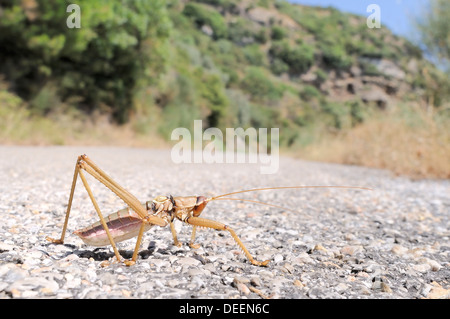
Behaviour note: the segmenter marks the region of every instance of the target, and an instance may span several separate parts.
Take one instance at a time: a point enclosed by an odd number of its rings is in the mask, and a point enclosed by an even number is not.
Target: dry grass
[[[31,145],[95,145],[141,147],[151,147],[155,148],[166,147],[167,143],[157,134],[152,121],[138,118],[125,125],[115,125],[107,114],[94,114],[88,115],[66,105],[62,103],[49,114],[45,116],[33,114],[25,102],[15,94],[8,91],[8,85],[0,78],[0,144]]]
[[[70,145],[103,146],[144,147],[160,148],[167,147],[168,143],[151,130],[142,134],[136,130],[134,122],[124,125],[118,125],[114,124],[104,115],[86,116],[88,115],[77,116],[65,114],[53,115],[49,117],[35,116],[31,116],[26,108],[19,108],[5,112],[0,112],[0,144],[7,145]]]
[[[319,142],[311,144],[294,155],[306,159],[387,169],[399,175],[404,175],[414,178],[437,178],[450,179],[450,171],[450,108],[444,109],[448,114],[431,114],[418,107],[402,105],[376,114],[362,124],[347,131],[336,134],[325,134]],[[20,98],[2,89],[0,84],[0,144],[33,145],[97,145],[139,147],[169,148],[170,144],[162,139],[155,129],[155,120],[149,117],[133,119],[129,124],[120,126],[111,123],[105,115],[86,116],[70,109],[46,117],[32,116]],[[316,129],[312,134],[316,137],[320,129]],[[292,150],[284,153],[292,156]]]
[[[61,117],[57,119],[51,119],[39,117],[33,118],[26,118],[12,126],[9,126],[6,130],[0,131],[0,144],[9,145],[74,145],[99,146],[149,147],[156,148],[167,147],[167,143],[155,133],[142,134],[135,131],[132,124],[122,125],[111,124],[107,119],[101,118],[80,120]]]
[[[413,178],[435,178],[446,179],[450,178],[450,120],[444,116],[427,112],[418,107],[410,106],[400,106],[380,115],[376,116],[362,124],[338,135],[328,135],[319,143],[311,145],[301,152],[301,157],[312,160],[325,161],[346,164],[351,164],[377,168],[387,169],[398,175],[404,175]]]

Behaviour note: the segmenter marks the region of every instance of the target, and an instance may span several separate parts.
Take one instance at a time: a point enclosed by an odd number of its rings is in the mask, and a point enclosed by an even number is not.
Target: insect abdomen
[[[116,243],[135,237],[138,235],[142,222],[142,220],[139,215],[129,208],[125,208],[115,213],[109,215],[105,217],[105,221],[108,227],[110,233]],[[87,244],[93,246],[103,246],[110,245],[110,242],[101,222],[99,221],[85,228],[76,231],[73,233],[77,235]],[[152,225],[148,224],[145,227],[145,231],[149,230]]]

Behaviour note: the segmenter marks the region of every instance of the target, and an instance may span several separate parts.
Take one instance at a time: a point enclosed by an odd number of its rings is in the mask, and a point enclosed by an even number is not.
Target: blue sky
[[[332,6],[342,11],[354,13],[368,17],[371,13],[367,11],[367,7],[371,4],[378,4],[381,10],[381,21],[382,25],[386,26],[396,34],[404,36],[411,39],[414,38],[414,30],[411,26],[413,18],[420,15],[421,8],[423,8],[428,2],[428,0],[288,0],[289,2],[317,6]]]

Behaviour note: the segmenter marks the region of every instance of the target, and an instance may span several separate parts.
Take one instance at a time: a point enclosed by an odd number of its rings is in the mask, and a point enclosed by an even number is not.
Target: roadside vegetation
[[[365,18],[343,13],[333,8],[317,8],[294,5],[284,1],[263,0],[255,1],[216,0],[178,1],[105,1],[80,0],[82,27],[78,29],[66,28],[67,5],[64,1],[16,0],[0,3],[0,46],[7,49],[0,50],[0,144],[77,144],[158,147],[170,146],[170,133],[177,127],[192,128],[194,119],[202,119],[205,127],[280,128],[280,145],[285,153],[310,159],[385,168],[400,174],[417,177],[450,178],[450,147],[449,76],[424,58],[423,50],[406,39],[393,35],[387,28],[367,29]]]

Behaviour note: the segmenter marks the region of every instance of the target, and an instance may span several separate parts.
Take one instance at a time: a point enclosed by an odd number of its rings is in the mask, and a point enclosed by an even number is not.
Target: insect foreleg
[[[266,266],[269,262],[269,260],[262,262],[255,260],[246,248],[242,242],[236,234],[231,228],[224,224],[219,222],[203,218],[197,217],[192,217],[187,218],[186,222],[191,225],[210,228],[218,230],[227,230],[231,235],[238,245],[243,251],[246,256],[253,265],[262,266]]]

